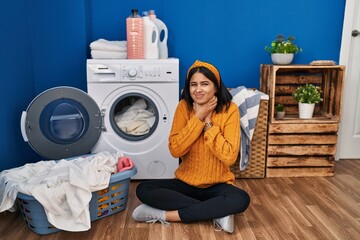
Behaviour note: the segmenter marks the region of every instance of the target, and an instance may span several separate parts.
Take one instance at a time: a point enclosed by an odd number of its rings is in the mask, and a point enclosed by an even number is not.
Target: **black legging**
[[[165,179],[163,180],[151,180],[140,183],[136,190],[137,197],[144,203],[155,208],[168,211],[171,210],[178,210],[179,215],[182,222],[187,223],[205,220],[210,220],[223,217],[229,215],[244,212],[247,208],[250,202],[250,198],[247,192],[232,185],[224,183],[215,185],[207,188],[198,188],[187,184],[177,179]]]

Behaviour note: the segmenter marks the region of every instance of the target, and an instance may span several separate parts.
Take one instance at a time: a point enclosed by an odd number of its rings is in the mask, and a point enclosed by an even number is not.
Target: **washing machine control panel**
[[[159,80],[163,79],[163,74],[161,69],[158,65],[156,66],[147,65],[145,66],[140,66],[122,65],[121,68],[121,74],[122,80],[131,80],[135,81],[138,80]]]
[[[88,83],[95,82],[165,82],[179,82],[179,76],[178,59],[155,59],[147,60],[149,59],[129,60],[105,60],[89,59],[87,62],[87,79]]]
[[[137,77],[136,76],[138,72],[137,71],[137,69],[132,68],[128,70],[127,71],[127,75],[131,78]]]

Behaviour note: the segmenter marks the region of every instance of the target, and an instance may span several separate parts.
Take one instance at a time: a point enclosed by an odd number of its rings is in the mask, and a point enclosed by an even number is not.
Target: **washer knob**
[[[135,69],[132,69],[128,70],[128,75],[131,77],[135,77],[137,74],[137,70]]]

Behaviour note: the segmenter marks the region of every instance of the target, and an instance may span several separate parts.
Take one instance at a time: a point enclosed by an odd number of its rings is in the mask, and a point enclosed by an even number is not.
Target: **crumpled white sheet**
[[[116,170],[117,154],[112,154],[108,152],[99,152],[101,153],[76,158],[69,160],[51,161],[42,161],[35,163],[23,165],[24,166],[4,171],[0,173],[0,212],[8,210],[12,211],[16,210],[14,205],[18,192],[33,196],[43,206],[49,222],[58,229],[69,231],[85,231],[90,229],[91,223],[89,205],[92,196],[92,192],[100,190],[108,187],[111,175]]]
[[[147,105],[144,99],[140,98],[124,112],[120,113],[115,116],[115,121],[118,127],[124,132],[133,135],[140,135],[148,133],[153,125],[155,121],[155,116],[154,112],[147,110]]]

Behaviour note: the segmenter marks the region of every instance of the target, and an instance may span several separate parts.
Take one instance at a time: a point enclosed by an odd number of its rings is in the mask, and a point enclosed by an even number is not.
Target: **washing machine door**
[[[100,110],[96,103],[88,94],[81,90],[70,87],[56,87],[43,92],[36,97],[30,104],[25,112],[23,112],[21,119],[21,128],[23,137],[38,154],[48,159],[59,159],[71,157],[89,153],[100,137],[102,125],[102,118]]]

